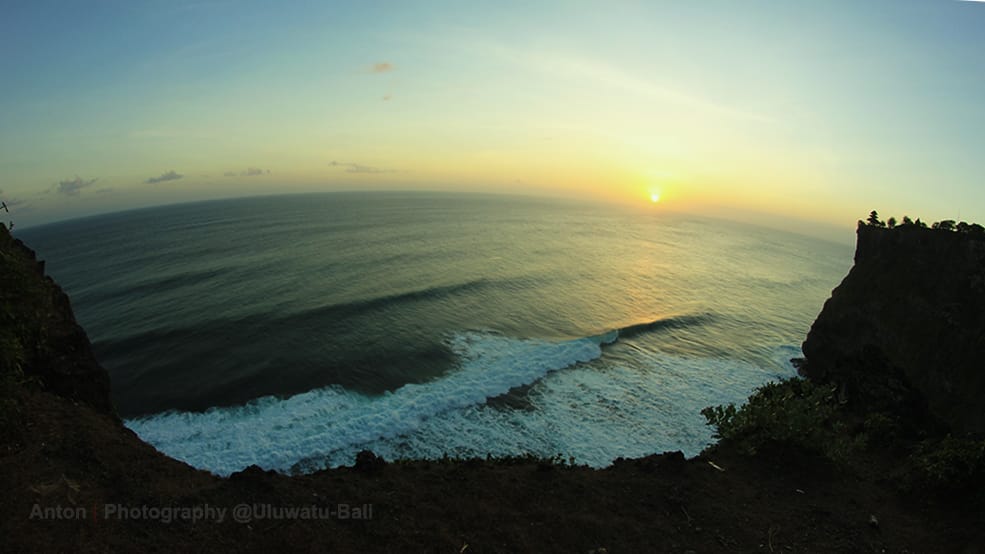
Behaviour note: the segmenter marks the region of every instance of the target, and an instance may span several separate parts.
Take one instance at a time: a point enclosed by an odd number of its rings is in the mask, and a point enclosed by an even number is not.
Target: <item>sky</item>
[[[946,0],[703,1],[403,2],[107,0],[73,1],[5,0],[0,31],[0,194],[18,225],[27,226],[65,218],[158,204],[247,195],[340,190],[452,190],[549,195],[724,216],[789,219],[850,228],[873,208],[886,215],[985,221],[985,2]]]

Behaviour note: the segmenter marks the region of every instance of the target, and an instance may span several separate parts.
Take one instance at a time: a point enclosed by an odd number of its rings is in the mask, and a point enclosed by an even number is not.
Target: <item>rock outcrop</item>
[[[985,410],[981,409],[985,386],[985,239],[976,235],[908,225],[891,229],[859,224],[855,266],[835,290],[814,323],[803,346],[806,362],[800,371],[811,380],[837,383],[847,401],[867,408],[888,409],[914,417],[929,415],[955,433],[985,434]]]
[[[0,374],[7,378],[36,378],[45,390],[76,402],[84,403],[101,413],[115,415],[110,395],[110,383],[108,373],[97,362],[85,331],[76,323],[68,297],[52,279],[44,275],[44,262],[37,261],[35,253],[20,241],[13,238],[5,226],[0,225],[0,341],[2,348],[0,355]]]

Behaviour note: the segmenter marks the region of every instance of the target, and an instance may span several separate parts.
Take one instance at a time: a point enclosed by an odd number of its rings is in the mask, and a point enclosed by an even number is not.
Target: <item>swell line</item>
[[[612,330],[601,336],[609,340],[603,340],[604,343],[610,343],[620,339],[632,338],[651,333],[655,333],[666,330],[679,329],[706,324],[714,320],[713,314],[704,313],[700,314],[691,314],[661,318],[646,322],[629,325]]]
[[[336,303],[280,315],[266,314],[253,314],[240,318],[215,318],[185,326],[155,329],[94,342],[94,347],[102,353],[109,355],[134,351],[149,343],[161,341],[211,338],[215,340],[231,339],[238,336],[236,331],[246,329],[255,335],[260,335],[271,329],[285,328],[300,329],[307,325],[322,325],[352,317],[368,315],[404,304],[441,299],[483,290],[499,288],[512,291],[522,288],[534,286],[534,282],[528,279],[510,280],[478,279],[449,285],[429,287],[410,291]]]

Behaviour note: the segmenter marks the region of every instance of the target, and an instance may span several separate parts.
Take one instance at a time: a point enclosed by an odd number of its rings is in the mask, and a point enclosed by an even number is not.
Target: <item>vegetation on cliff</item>
[[[746,456],[754,456],[764,449],[774,449],[779,445],[820,455],[844,471],[862,473],[875,471],[889,478],[899,492],[919,492],[953,500],[959,497],[977,504],[985,500],[985,441],[972,437],[935,433],[928,428],[908,425],[899,413],[874,410],[862,413],[850,410],[838,399],[837,385],[815,383],[799,377],[765,385],[756,390],[744,404],[738,407],[733,404],[705,408],[702,413],[725,445]]]
[[[859,220],[858,225],[892,229],[899,227],[906,227],[911,226],[921,228],[928,228],[927,224],[923,222],[918,217],[915,221],[905,214],[899,224],[895,217],[890,217],[884,221],[880,219],[877,211],[873,209],[865,221]],[[931,224],[930,229],[949,231],[954,231],[985,238],[985,226],[975,223],[970,224],[964,221],[956,222],[953,220],[941,220]]]

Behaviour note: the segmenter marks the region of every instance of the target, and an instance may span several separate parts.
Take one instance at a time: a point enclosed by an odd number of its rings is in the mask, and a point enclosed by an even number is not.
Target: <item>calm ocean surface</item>
[[[789,363],[823,303],[851,265],[851,246],[745,225],[677,215],[517,197],[427,193],[336,193],[214,201],[125,212],[27,229],[17,233],[47,261],[48,270],[67,292],[101,362],[110,372],[115,403],[130,428],[165,453],[223,475],[253,464],[290,473],[352,463],[355,453],[366,447],[389,459],[525,454],[573,456],[577,463],[603,466],[613,459],[679,449],[693,456],[712,440],[699,410],[707,405],[743,400],[756,385],[795,373]]]

